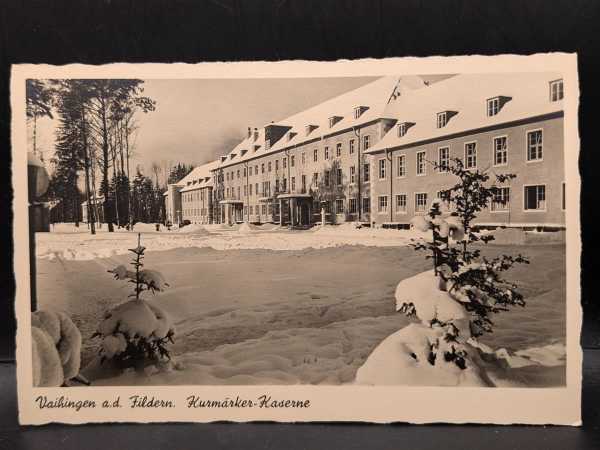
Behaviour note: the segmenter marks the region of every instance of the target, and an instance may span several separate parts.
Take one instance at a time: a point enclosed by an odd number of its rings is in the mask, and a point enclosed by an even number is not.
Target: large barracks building
[[[331,224],[352,221],[376,226],[407,227],[413,215],[425,213],[432,199],[456,182],[456,178],[446,172],[443,166],[453,158],[461,158],[467,168],[517,174],[478,218],[480,226],[504,226],[544,228],[565,228],[563,106],[564,87],[560,74],[538,73],[474,74],[456,75],[430,85],[417,76],[385,77],[282,120],[257,128],[249,127],[245,138],[227,154],[196,169],[165,192],[167,219],[174,223],[275,223],[307,227],[324,219]]]

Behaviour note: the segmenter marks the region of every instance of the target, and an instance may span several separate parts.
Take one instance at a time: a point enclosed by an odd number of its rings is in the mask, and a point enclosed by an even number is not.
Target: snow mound
[[[560,343],[555,343],[540,347],[534,347],[524,350],[517,351],[515,355],[526,358],[539,364],[548,367],[565,365],[566,361],[566,348],[564,344]]]
[[[473,363],[479,359],[474,348],[467,346],[462,346],[469,356],[469,362],[464,370],[452,361],[447,361],[442,352],[438,351],[434,365],[429,360],[432,346],[440,345],[440,351],[443,343],[444,330],[439,327],[431,328],[422,324],[411,324],[387,337],[369,356],[365,362],[357,371],[355,383],[363,385],[397,385],[420,386],[460,386],[485,387],[494,385],[485,371],[479,364]]]
[[[192,224],[178,229],[177,232],[183,234],[205,235],[210,235],[210,232],[202,225],[196,224]]]
[[[248,223],[247,222],[243,222],[239,227],[237,231],[240,233],[250,233],[254,231],[253,227]]]

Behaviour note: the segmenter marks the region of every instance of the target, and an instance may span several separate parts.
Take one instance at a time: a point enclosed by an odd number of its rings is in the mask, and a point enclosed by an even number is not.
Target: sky
[[[132,166],[141,165],[148,176],[153,162],[157,162],[161,166],[170,166],[178,162],[197,165],[211,161],[228,152],[245,136],[248,127],[261,127],[272,121],[278,121],[312,106],[373,81],[377,77],[335,77],[337,78],[239,79],[145,80],[143,93],[156,101],[156,110],[145,114],[138,112],[137,119],[138,129],[135,138],[135,154]],[[43,119],[38,121],[38,146],[44,153],[44,157],[47,161],[53,154],[56,120]],[[433,82],[448,77],[443,75],[423,76],[426,80]]]

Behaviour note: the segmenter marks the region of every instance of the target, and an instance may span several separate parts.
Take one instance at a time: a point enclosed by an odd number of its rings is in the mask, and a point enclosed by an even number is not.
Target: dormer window
[[[354,108],[354,119],[358,119],[363,113],[365,111],[369,108],[365,106],[358,106]]]
[[[296,135],[298,133],[293,132],[289,131],[291,132],[288,132],[287,138],[288,142],[292,140]]]
[[[255,145],[253,146],[253,150],[254,152],[258,151],[259,148],[260,150],[260,145]]]
[[[307,136],[319,126],[311,124],[310,125],[306,125],[305,130],[305,132],[306,136]]]
[[[258,140],[259,134],[258,130],[256,127],[254,130],[254,141]]]
[[[500,98],[498,97],[493,97],[495,98],[488,99],[487,102],[487,116],[490,117],[497,115],[500,110]]]
[[[399,123],[397,127],[398,137],[403,137],[406,133],[407,130],[406,123]]]
[[[445,127],[448,121],[447,112],[444,111],[437,114],[437,128],[441,128]]]
[[[231,159],[235,158],[236,154],[235,153],[231,153],[230,155],[230,159]]]
[[[559,101],[563,99],[564,95],[564,90],[563,81],[564,80],[561,79],[550,82],[550,101],[553,102]]]
[[[444,111],[437,113],[437,128],[441,128],[445,127],[452,117],[459,113],[456,111],[452,111],[446,110],[448,111]]]
[[[329,128],[331,128],[343,118],[340,116],[333,116],[329,118]]]
[[[247,150],[243,149],[245,150],[241,150],[241,156],[243,157],[245,154],[246,152],[247,154]]]

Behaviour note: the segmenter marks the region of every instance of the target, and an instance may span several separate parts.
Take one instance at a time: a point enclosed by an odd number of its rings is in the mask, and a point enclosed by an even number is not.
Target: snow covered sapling
[[[494,183],[488,184],[491,176],[485,171],[466,169],[460,159],[454,159],[443,169],[459,178],[458,182],[450,188],[441,192],[441,198],[433,201],[427,215],[415,217],[412,222],[413,226],[422,231],[432,231],[432,238],[430,242],[421,241],[411,243],[416,250],[424,250],[430,253],[426,256],[433,260],[434,270],[439,290],[448,292],[451,298],[463,306],[470,318],[469,328],[470,336],[462,336],[465,340],[469,337],[476,337],[486,332],[491,332],[493,327],[490,314],[505,310],[514,305],[524,306],[525,302],[516,285],[502,278],[501,274],[516,264],[529,263],[528,259],[520,254],[516,256],[502,255],[491,259],[481,255],[481,248],[473,248],[472,244],[479,242],[486,244],[495,238],[490,235],[480,235],[473,230],[472,224],[480,211],[488,206],[490,201],[501,202],[507,200],[501,194],[502,185],[516,177],[512,174],[494,174]],[[458,328],[451,322],[441,323],[435,319],[429,324],[446,328],[445,338],[447,342],[456,341],[459,335]],[[465,366],[465,354],[445,354],[446,360],[454,360],[459,367]],[[402,305],[399,310],[409,315],[418,314],[413,304]]]
[[[134,298],[123,303],[106,313],[96,332],[93,337],[100,336],[102,340],[100,347],[101,362],[111,358],[120,368],[132,367],[136,369],[142,369],[146,366],[170,359],[170,355],[166,346],[168,342],[173,343],[174,328],[170,319],[164,310],[143,300],[141,295],[144,291],[159,292],[169,286],[160,272],[143,268],[143,261],[145,249],[140,243],[141,238],[138,233],[138,246],[129,250],[135,255],[131,263],[135,270],[129,270],[122,264],[107,272],[114,274],[115,279],[127,281],[135,285],[133,293],[128,296]]]

